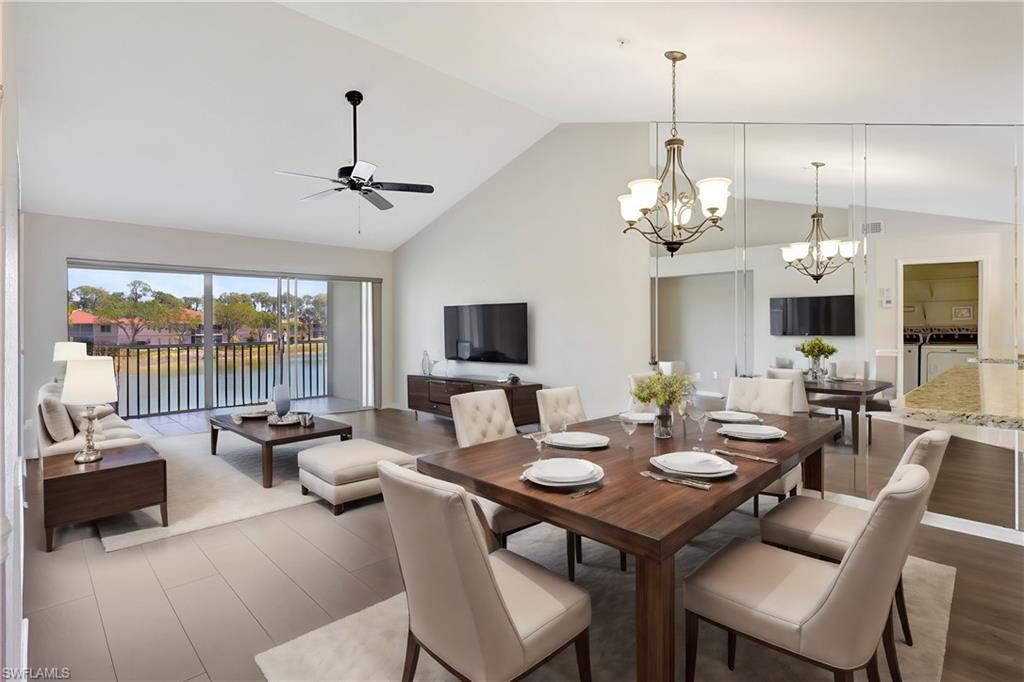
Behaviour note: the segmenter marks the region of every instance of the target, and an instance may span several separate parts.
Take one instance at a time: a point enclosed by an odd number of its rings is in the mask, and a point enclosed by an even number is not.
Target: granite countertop
[[[941,374],[931,381],[909,392],[898,402],[907,417],[927,421],[968,424],[998,428],[1024,430],[1024,372],[1013,363],[971,363],[955,367]]]

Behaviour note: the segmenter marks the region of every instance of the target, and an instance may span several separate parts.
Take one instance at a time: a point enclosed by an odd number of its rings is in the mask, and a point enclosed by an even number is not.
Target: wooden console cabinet
[[[448,417],[452,416],[450,400],[452,396],[467,392],[500,389],[505,391],[514,424],[519,426],[540,422],[536,394],[543,386],[537,383],[523,382],[516,384],[501,383],[494,380],[477,377],[447,377],[416,375],[408,375],[408,407],[413,410]]]

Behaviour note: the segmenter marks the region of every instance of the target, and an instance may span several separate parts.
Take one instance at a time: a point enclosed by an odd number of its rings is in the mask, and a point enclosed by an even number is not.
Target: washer
[[[921,383],[925,384],[940,374],[958,365],[967,363],[969,359],[978,357],[977,332],[932,332],[927,338],[920,351]]]
[[[905,332],[903,339],[903,392],[905,393],[919,386],[921,382],[920,350],[924,339],[923,334],[918,332]]]

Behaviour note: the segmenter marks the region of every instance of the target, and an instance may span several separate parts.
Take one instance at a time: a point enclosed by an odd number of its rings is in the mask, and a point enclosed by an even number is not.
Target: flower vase
[[[819,380],[823,375],[821,356],[809,358],[810,362],[809,378],[813,381]]]
[[[283,384],[279,384],[273,387],[273,399],[278,417],[284,417],[288,412],[290,408],[290,398],[288,386]]]
[[[674,418],[671,406],[660,406],[653,425],[653,433],[655,438],[662,439],[671,439],[673,436],[673,424]]]

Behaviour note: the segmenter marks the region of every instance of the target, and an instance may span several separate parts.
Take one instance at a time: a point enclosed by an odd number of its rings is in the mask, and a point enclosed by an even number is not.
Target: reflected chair
[[[652,403],[641,403],[634,398],[632,394],[638,384],[656,373],[657,372],[642,372],[628,375],[629,399],[627,404],[626,411],[635,412],[657,412],[657,407]]]
[[[842,561],[866,521],[869,512],[863,510],[818,499],[800,496],[786,500],[767,513],[761,522],[761,537],[763,542],[836,562]],[[904,465],[915,464],[923,466],[929,473],[930,478],[925,497],[926,507],[938,475],[950,437],[947,432],[932,429],[916,437],[907,448],[897,466],[897,470]],[[897,583],[894,597],[905,640],[909,646],[913,643],[901,577]],[[894,680],[901,679],[891,627],[887,627],[884,643],[887,661]]]
[[[686,363],[682,361],[659,361],[658,364],[659,369],[663,374],[670,375],[682,375],[685,373]]]
[[[907,464],[898,468],[873,505],[839,565],[750,540],[736,539],[709,559],[684,580],[685,629],[686,645],[685,681],[694,681],[700,620],[704,620],[728,631],[728,668],[734,669],[737,634],[833,672],[836,682],[852,682],[855,671],[866,667],[869,680],[879,681],[877,651],[885,630],[892,627],[891,602],[915,531],[923,515],[931,476],[921,465]]]
[[[388,462],[380,462],[378,468],[384,502],[393,533],[408,606],[409,621],[403,682],[413,681],[421,647],[460,680],[516,680],[540,666],[571,644],[575,644],[580,680],[590,682],[589,629],[591,617],[590,597],[586,592],[535,563],[505,549],[497,548],[493,537],[484,529],[475,500],[460,486],[426,476]]]

